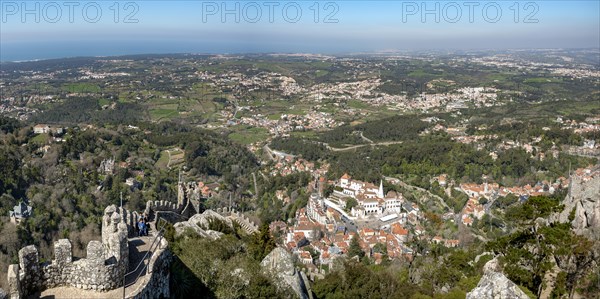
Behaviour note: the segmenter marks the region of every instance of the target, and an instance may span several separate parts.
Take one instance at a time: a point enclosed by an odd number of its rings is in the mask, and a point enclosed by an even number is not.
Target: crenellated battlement
[[[9,289],[11,298],[22,298],[38,291],[59,286],[70,286],[86,290],[107,291],[122,286],[123,276],[127,270],[129,259],[128,236],[133,233],[133,225],[138,213],[131,213],[122,208],[118,208],[113,205],[105,209],[102,221],[102,241],[90,241],[87,246],[87,253],[85,258],[74,260],[72,254],[72,245],[68,239],[62,239],[54,242],[54,259],[48,263],[40,264],[39,252],[33,244],[23,248],[19,251],[19,264],[10,265],[8,273]]]
[[[241,226],[248,234],[252,234],[258,231],[259,227],[251,220],[243,214],[233,209],[223,208],[218,208],[216,212],[223,216],[228,217]]]
[[[197,207],[193,205],[196,201],[196,206],[200,198],[200,192],[197,186],[194,182],[184,182],[180,181],[177,186],[178,186],[177,203],[175,203],[163,200],[148,201],[144,212],[149,216],[153,212],[172,212],[188,218],[197,213],[198,213]]]
[[[155,201],[148,201],[146,204],[145,214],[150,215],[152,211],[153,212],[165,211],[169,212],[180,213],[183,207],[178,205],[178,204],[163,200],[159,201],[157,200]]]

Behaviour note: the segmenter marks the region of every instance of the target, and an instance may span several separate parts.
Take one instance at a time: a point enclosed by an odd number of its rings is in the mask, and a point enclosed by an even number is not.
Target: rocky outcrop
[[[228,225],[228,226],[233,227],[233,225],[232,220],[212,210],[207,210],[202,213],[203,214],[198,214],[191,217],[189,221],[193,222],[201,227],[206,228],[208,228],[211,220],[217,220],[223,222]]]
[[[573,229],[575,233],[597,239],[600,238],[600,170],[597,166],[595,169],[584,169],[572,175],[568,195],[563,201],[565,208],[561,213],[552,217],[552,221],[569,222],[569,216],[574,212],[574,218],[571,222]]]
[[[252,222],[249,218],[238,212],[218,209],[219,211],[207,210],[201,214],[197,214],[191,217],[189,220],[176,223],[174,226],[178,235],[182,234],[186,230],[190,229],[192,230],[202,237],[213,239],[217,239],[221,237],[222,233],[215,231],[209,230],[210,222],[216,220],[222,222],[231,228],[232,230],[235,229],[234,224],[238,225],[242,230],[248,234],[254,233],[258,231],[258,226]]]
[[[208,229],[210,221],[213,219],[221,221],[233,229],[232,220],[217,213],[211,210],[208,210],[201,214],[197,214],[193,216],[187,221],[179,222],[174,225],[177,235],[181,234],[187,230],[192,230],[200,236],[204,238],[215,240],[221,237],[224,233],[213,231]]]
[[[205,230],[194,224],[186,221],[184,222],[180,222],[176,224],[175,225],[176,234],[179,236],[180,235],[187,230],[190,230],[194,232],[199,236],[203,238],[207,238],[213,240],[219,239],[219,238],[224,234],[219,232],[210,230]]]
[[[284,289],[291,288],[299,298],[306,299],[310,298],[305,283],[308,284],[308,281],[303,279],[301,273],[297,271],[294,265],[291,254],[284,249],[279,247],[277,247],[262,260],[261,265],[265,273],[272,276],[278,287]]]
[[[484,267],[484,274],[480,280],[476,288],[467,294],[466,299],[529,299],[529,297],[514,283],[503,274],[500,271],[497,259],[491,259]]]
[[[8,295],[1,287],[0,289],[0,299],[4,299],[8,297]]]

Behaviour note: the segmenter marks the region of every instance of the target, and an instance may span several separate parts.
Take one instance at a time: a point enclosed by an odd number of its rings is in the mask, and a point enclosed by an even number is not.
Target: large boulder
[[[201,214],[197,214],[193,216],[187,221],[179,222],[174,225],[175,230],[177,235],[181,234],[187,230],[192,230],[200,236],[205,238],[209,238],[213,240],[220,238],[223,234],[223,233],[207,229],[212,218],[221,221],[233,229],[233,225],[232,220],[228,218],[221,215],[211,210],[207,210]]]
[[[283,289],[291,288],[298,297],[304,299],[309,298],[307,288],[305,285],[305,280],[302,278],[300,273],[295,269],[291,254],[284,249],[279,247],[276,247],[262,260],[261,265],[265,273],[272,276],[279,288],[285,288]]]
[[[480,280],[476,288],[467,294],[466,299],[530,299],[515,283],[510,280],[502,273],[500,271],[497,259],[495,258],[487,262],[484,268],[484,274]]]
[[[212,210],[206,210],[201,214],[197,214],[191,217],[188,221],[197,225],[203,228],[208,229],[210,220],[212,219],[219,220],[226,224],[230,227],[233,228],[232,220],[230,218],[226,217],[223,216],[216,212]]]
[[[600,169],[586,169],[577,174],[572,175],[568,194],[562,203],[565,207],[561,213],[552,217],[552,221],[568,222],[572,212],[574,217],[571,223],[574,231],[578,234],[598,239],[600,236]]]
[[[201,228],[197,225],[196,224],[187,221],[183,222],[175,223],[174,227],[176,232],[176,235],[180,235],[187,230],[190,230],[194,232],[199,236],[203,238],[208,238],[212,240],[215,240],[220,238],[223,234],[223,233],[215,231],[209,230],[205,230]]]

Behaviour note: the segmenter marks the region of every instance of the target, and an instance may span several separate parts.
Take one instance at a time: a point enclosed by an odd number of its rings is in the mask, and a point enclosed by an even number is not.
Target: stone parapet
[[[62,286],[69,286],[87,290],[106,291],[114,289],[122,285],[122,278],[128,266],[128,259],[129,251],[127,239],[129,228],[125,221],[127,212],[113,206],[106,207],[102,225],[102,241],[89,241],[86,258],[73,261],[72,252],[72,245],[68,239],[57,240],[54,245],[54,259],[48,263],[40,264],[38,249],[32,245],[22,248],[19,252],[19,264],[11,265],[8,274],[11,298],[23,298],[40,290]]]

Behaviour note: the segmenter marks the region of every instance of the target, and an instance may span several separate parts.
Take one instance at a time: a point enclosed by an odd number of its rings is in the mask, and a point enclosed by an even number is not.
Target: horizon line
[[[86,58],[113,58],[137,56],[168,55],[207,55],[211,56],[224,55],[241,55],[245,56],[250,55],[319,55],[328,56],[379,55],[402,54],[416,54],[420,53],[425,54],[428,52],[439,52],[444,51],[451,52],[484,52],[519,51],[568,50],[595,50],[600,52],[600,47],[575,47],[571,48],[563,47],[546,47],[532,48],[504,48],[500,49],[488,48],[441,48],[419,49],[388,49],[369,51],[342,51],[328,52],[324,51],[318,52],[297,52],[275,51],[253,52],[185,52],[146,52],[123,54],[93,55],[84,55],[66,56],[50,58],[38,58],[18,60],[4,60],[0,59],[0,63],[21,63],[38,62],[54,60]]]

